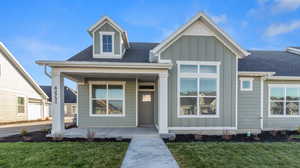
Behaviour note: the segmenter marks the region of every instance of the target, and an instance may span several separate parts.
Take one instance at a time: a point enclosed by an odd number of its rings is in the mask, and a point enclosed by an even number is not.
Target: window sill
[[[268,118],[300,118],[300,115],[269,115]]]
[[[119,115],[99,115],[91,114],[88,116],[93,117],[125,117],[125,114]]]
[[[191,115],[192,116],[184,115],[179,115],[181,116],[177,116],[177,118],[219,118],[219,115],[203,115],[199,116]]]

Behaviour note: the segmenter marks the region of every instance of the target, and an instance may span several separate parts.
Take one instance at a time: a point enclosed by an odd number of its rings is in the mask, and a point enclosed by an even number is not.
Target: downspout
[[[44,71],[45,75],[49,77],[51,79],[52,78],[51,74],[47,71],[47,65],[45,63],[44,67]]]

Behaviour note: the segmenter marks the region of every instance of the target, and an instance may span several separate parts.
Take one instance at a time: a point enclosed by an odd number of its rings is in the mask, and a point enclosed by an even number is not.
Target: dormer
[[[88,29],[89,34],[93,37],[93,58],[98,58],[121,59],[123,56],[127,48],[128,49],[129,48],[129,44],[127,34],[120,26],[107,16],[104,16],[95,24]]]

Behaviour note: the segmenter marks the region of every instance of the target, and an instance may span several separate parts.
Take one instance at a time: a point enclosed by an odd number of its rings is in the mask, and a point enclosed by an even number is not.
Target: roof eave
[[[47,61],[39,60],[41,61],[36,61],[36,64],[40,65],[44,65],[52,67],[87,67],[104,68],[102,67],[109,68],[131,68],[150,69],[170,69],[172,68],[172,64],[170,63],[132,63],[126,62],[128,63],[114,62],[100,62],[78,61]]]

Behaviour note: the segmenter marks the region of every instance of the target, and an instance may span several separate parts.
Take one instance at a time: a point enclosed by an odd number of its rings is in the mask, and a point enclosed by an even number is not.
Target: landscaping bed
[[[92,138],[88,139],[84,138],[65,138],[61,139],[57,138],[55,139],[50,137],[46,137],[47,133],[48,134],[50,133],[46,130],[40,130],[42,131],[38,131],[27,133],[24,135],[19,134],[6,137],[0,138],[0,142],[89,142],[87,141],[96,142],[121,142],[119,141],[126,142],[130,142],[130,139],[122,139],[122,140],[114,138],[108,138],[104,139]]]
[[[91,142],[87,143],[79,142],[67,142],[53,143],[49,142],[31,143],[18,142],[16,143],[0,143],[0,168],[41,168],[45,167],[50,168],[72,168],[70,167],[79,168],[86,168],[90,167],[95,168],[113,168],[120,167],[122,161],[124,157],[128,147],[128,142]]]
[[[176,143],[167,143],[168,147],[177,161],[181,168],[235,168],[239,167],[246,168],[260,167],[269,168],[294,168],[299,167],[300,163],[300,143],[290,142],[285,142],[263,143],[259,142],[255,143],[227,142],[180,142]]]
[[[190,134],[186,134],[176,135],[176,138],[171,140],[169,139],[164,140],[167,142],[193,142],[197,141],[208,142],[300,142],[300,134],[296,131],[266,131],[256,135],[255,134],[249,135],[245,134],[229,135],[221,135],[217,136],[213,135],[208,135]]]

